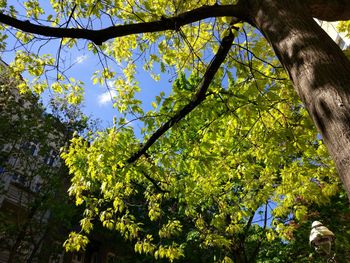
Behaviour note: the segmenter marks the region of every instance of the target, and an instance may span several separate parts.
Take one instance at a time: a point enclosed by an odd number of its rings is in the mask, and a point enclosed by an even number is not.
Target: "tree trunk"
[[[251,23],[262,32],[273,48],[281,63],[288,72],[297,92],[315,123],[336,165],[338,172],[348,196],[350,199],[350,62],[340,49],[312,18],[303,0],[246,0],[249,6]]]
[[[26,262],[27,263],[32,263],[37,256],[42,243],[47,236],[48,230],[49,229],[48,226],[47,226],[44,232],[40,238],[37,242],[33,242],[34,244],[34,246],[29,257]]]
[[[17,260],[16,257],[18,254],[18,249],[21,243],[25,240],[29,226],[31,223],[31,219],[32,221],[35,215],[36,209],[35,207],[35,209],[31,209],[27,219],[23,226],[21,228],[15,240],[15,242],[12,246],[10,250],[9,256],[8,263],[12,263],[16,261]]]
[[[30,209],[24,223],[19,232],[12,247],[11,247],[9,256],[8,263],[12,263],[16,261],[16,257],[18,253],[18,249],[20,245],[25,239],[26,238],[28,229],[33,220],[35,220],[35,216],[41,203],[46,197],[46,195],[43,195],[43,196],[34,202],[32,207]]]

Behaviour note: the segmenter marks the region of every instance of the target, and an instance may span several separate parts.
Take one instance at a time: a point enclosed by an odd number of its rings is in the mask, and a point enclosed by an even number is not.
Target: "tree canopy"
[[[341,185],[334,165],[327,152],[326,145],[330,151],[346,188],[349,176],[344,170],[347,164],[346,157],[334,154],[343,146],[348,151],[347,136],[341,136],[348,126],[348,90],[344,88],[350,81],[346,73],[350,68],[349,61],[336,45],[321,30],[312,17],[328,20],[350,19],[350,5],[342,1],[309,0],[305,1],[248,0],[244,1],[146,1],[50,1],[50,5],[46,2],[31,0],[23,2],[23,6],[11,6],[4,1],[0,1],[1,49],[13,52],[13,61],[10,65],[14,78],[23,75],[27,76],[26,85],[18,85],[22,91],[29,87],[38,94],[47,89],[62,94],[69,102],[78,103],[82,101],[85,84],[69,75],[69,51],[81,49],[99,57],[100,67],[92,76],[92,83],[106,86],[117,93],[114,105],[123,116],[114,120],[114,126],[85,137],[75,136],[69,148],[62,155],[72,174],[72,183],[69,192],[84,209],[81,225],[83,233],[71,233],[65,245],[68,250],[84,248],[88,241],[85,235],[89,233],[98,219],[108,229],[117,231],[126,238],[135,241],[135,251],[172,261],[179,259],[191,252],[211,248],[210,253],[202,256],[204,261],[227,262],[252,262],[257,259],[260,248],[264,241],[277,239],[291,240],[295,229],[311,218],[311,208],[324,205],[341,192]],[[156,80],[163,78],[172,79],[170,94],[161,91],[154,99],[152,110],[146,111],[138,95],[142,87],[136,76],[139,71],[146,71]],[[130,124],[130,117],[142,125],[141,135]],[[348,23],[343,23],[342,28],[348,31]],[[48,42],[51,46],[45,51]]]

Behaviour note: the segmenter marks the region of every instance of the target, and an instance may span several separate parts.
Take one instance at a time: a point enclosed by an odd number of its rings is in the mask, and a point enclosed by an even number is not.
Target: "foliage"
[[[326,205],[310,207],[310,211],[308,221],[298,227],[298,229],[295,233],[294,240],[287,242],[280,242],[280,240],[276,240],[267,244],[262,246],[262,250],[259,256],[258,262],[321,262],[319,263],[325,262],[326,258],[322,257],[310,249],[309,244],[304,240],[307,240],[310,233],[310,228],[312,221],[322,218],[322,223],[325,225],[335,233],[336,238],[333,251],[336,253],[336,262],[349,262],[350,258],[349,249],[349,240],[348,238],[350,229],[349,220],[350,213],[348,200],[345,194],[341,193],[339,196],[332,198],[331,203]]]
[[[287,79],[286,75],[266,41],[256,29],[248,25],[236,24],[225,16],[195,22],[170,30],[127,35],[100,43],[70,38],[56,40],[58,56],[47,54],[40,47],[40,39],[2,25],[1,47],[6,48],[6,36],[13,32],[20,43],[27,46],[32,43],[31,48],[18,50],[11,65],[11,71],[17,75],[27,73],[26,84],[17,85],[23,93],[29,86],[36,94],[48,89],[65,95],[70,103],[79,103],[83,98],[84,83],[69,76],[65,66],[65,51],[76,51],[84,44],[88,52],[99,57],[101,66],[91,77],[94,84],[106,85],[117,93],[115,106],[123,116],[117,119],[112,127],[90,134],[88,138],[74,136],[69,147],[62,155],[72,175],[72,182],[69,193],[84,210],[80,228],[87,236],[99,220],[105,228],[119,232],[125,239],[134,241],[136,252],[150,255],[157,259],[180,260],[193,254],[211,251],[202,256],[208,261],[222,262],[243,261],[250,262],[257,258],[261,246],[275,242],[282,247],[295,238],[295,230],[309,219],[313,206],[325,206],[340,190],[334,166],[321,139]],[[74,27],[87,29],[154,21],[167,21],[168,18],[202,6],[215,5],[218,1],[147,1],[50,1],[50,8],[35,0],[24,2],[27,19],[62,28]],[[136,77],[140,69],[147,71],[156,80],[163,78],[174,80],[171,93],[167,95],[162,90],[152,103],[153,109],[146,112],[138,95],[141,89]],[[201,103],[178,118],[173,117],[199,98],[201,88],[207,80],[207,68],[215,62],[224,38],[232,34],[236,35],[231,51],[217,71]],[[66,244],[67,250],[85,248],[87,238],[81,234],[72,233]],[[131,115],[142,124],[141,137],[127,121]],[[20,16],[16,8],[3,2],[1,6],[5,13],[15,17]],[[160,129],[164,131],[153,143],[149,143]],[[132,159],[144,147],[148,147],[138,158]],[[234,4],[238,1],[224,1],[219,4]]]
[[[10,252],[9,262],[19,262],[25,259],[29,261],[40,258],[38,248],[43,246],[48,258],[51,253],[61,253],[63,241],[67,232],[72,228],[78,211],[71,203],[66,193],[68,182],[68,172],[65,166],[59,163],[59,149],[67,142],[73,131],[67,130],[75,127],[71,118],[71,127],[66,126],[55,117],[45,112],[37,97],[30,93],[19,94],[15,87],[16,80],[8,79],[8,67],[2,63],[0,73],[0,110],[0,165],[1,169],[0,176],[2,188],[1,197],[8,194],[8,198],[15,204],[2,202],[0,214],[1,250]],[[61,242],[61,246],[55,248],[44,244],[50,242]],[[76,127],[82,128],[80,124]]]
[[[147,154],[132,165],[128,163],[128,158],[137,150],[140,143],[130,126],[116,126],[101,132],[87,141],[78,137],[74,138],[69,151],[62,156],[74,175],[69,193],[75,197],[77,205],[84,205],[85,209],[82,229],[88,234],[96,217],[108,228],[117,230],[127,239],[136,240],[135,251],[152,254],[156,257],[173,259],[183,256],[184,247],[192,242],[204,249],[212,248],[225,253],[220,256],[216,255],[216,259],[233,258],[237,245],[245,239],[254,239],[257,246],[259,238],[266,236],[270,241],[279,236],[292,240],[294,229],[307,218],[309,206],[313,204],[324,204],[337,192],[338,184],[332,164],[305,111],[288,85],[282,91],[271,86],[263,95],[252,85],[244,85],[238,93],[231,84],[227,89],[210,88],[212,93],[205,102],[153,145]],[[179,98],[176,102],[180,105],[192,79],[188,81],[182,77],[174,83],[174,93],[160,103],[159,109],[149,112],[149,116],[160,115],[159,118],[144,118],[144,132],[149,135],[160,125],[172,109],[172,98]],[[265,203],[269,203],[272,208],[271,226],[259,234],[246,232],[252,219],[257,217],[258,212]],[[159,233],[151,233],[149,229],[158,229]],[[155,186],[148,177],[157,182]],[[290,221],[292,216],[294,223],[284,223]]]

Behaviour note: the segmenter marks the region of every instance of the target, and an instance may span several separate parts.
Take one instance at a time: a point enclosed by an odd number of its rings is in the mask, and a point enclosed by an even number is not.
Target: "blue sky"
[[[100,63],[98,56],[87,50],[87,42],[84,40],[78,40],[78,44],[76,48],[70,49],[61,53],[61,57],[67,59],[67,66],[69,67],[71,62],[75,64],[67,73],[68,77],[72,77],[85,83],[85,98],[83,111],[87,115],[93,118],[99,118],[102,122],[102,126],[105,127],[112,125],[113,117],[119,117],[118,110],[112,107],[112,96],[117,94],[112,90],[108,90],[105,85],[93,85],[92,78],[94,72],[103,68]],[[157,82],[146,72],[143,69],[141,65],[143,61],[139,58],[137,68],[138,72],[136,78],[140,85],[141,91],[137,98],[143,102],[143,109],[146,111],[152,109],[151,104],[157,95],[163,90],[167,96],[172,88],[171,80],[173,76],[165,74],[161,74],[161,80]],[[51,53],[55,58],[58,53],[60,40],[55,39],[48,42],[41,49],[41,53]],[[18,18],[23,20],[27,19],[24,15],[26,11],[23,5],[23,1],[17,0],[11,2],[19,13]],[[52,9],[49,1],[40,1],[40,4],[46,13],[42,18],[46,18]],[[2,57],[8,64],[13,59],[14,53],[2,53]],[[8,49],[13,47],[15,39],[10,37]],[[35,44],[33,50],[47,41],[42,41],[38,44]],[[44,97],[44,106],[47,99],[48,91]],[[106,19],[106,26],[110,25],[110,21]],[[56,72],[52,72],[52,74],[54,80]],[[120,69],[115,70],[120,74]],[[99,22],[96,27],[100,26]]]
[[[84,40],[78,40],[78,48],[67,49],[68,52],[62,52],[61,57],[67,59],[67,65],[74,62],[74,66],[67,72],[67,75],[85,83],[85,99],[83,103],[83,110],[85,114],[101,120],[101,126],[106,127],[112,125],[113,117],[120,116],[116,108],[113,108],[112,97],[117,94],[112,90],[108,90],[106,85],[93,85],[92,78],[94,71],[102,69],[98,56],[93,54],[87,50],[86,45]],[[157,82],[150,77],[149,73],[143,72],[142,65],[138,65],[138,73],[135,79],[140,83],[141,91],[137,98],[143,102],[143,107],[146,111],[151,109],[151,103],[156,95],[162,90],[166,92],[170,90],[172,83],[168,82],[169,76],[163,75],[161,81]],[[51,53],[54,58],[57,54],[59,46],[59,40],[49,41],[41,50],[41,53]],[[18,18],[24,19],[25,10],[22,5],[22,1],[11,1],[11,4],[15,6],[19,13]],[[5,62],[10,63],[14,57],[14,52],[6,52],[0,55]],[[8,41],[8,48],[12,48],[16,41],[13,36],[9,36]],[[41,1],[41,4],[45,11],[50,10],[50,5],[48,1]],[[45,92],[43,99],[44,105],[47,104],[49,92]],[[43,42],[33,46],[33,50],[43,43]],[[56,72],[52,72],[54,77]],[[20,47],[17,50],[24,49]],[[24,77],[29,77],[25,75]]]
[[[84,113],[99,119],[103,122],[103,126],[108,126],[112,124],[113,117],[120,116],[117,109],[113,107],[112,97],[117,95],[113,89],[108,89],[106,85],[93,84],[91,79],[94,72],[97,70],[102,68],[97,57],[92,54],[85,52],[79,52],[72,50],[72,56],[77,62],[73,68],[69,71],[69,75],[85,83],[85,88]],[[140,83],[141,91],[137,98],[143,101],[143,106],[144,110],[151,110],[151,102],[154,101],[155,96],[159,94],[163,90],[170,90],[172,83],[167,82],[167,76],[164,76],[161,81],[156,81],[150,77],[150,75],[142,70],[142,65],[138,65],[139,72],[136,77],[137,81]]]

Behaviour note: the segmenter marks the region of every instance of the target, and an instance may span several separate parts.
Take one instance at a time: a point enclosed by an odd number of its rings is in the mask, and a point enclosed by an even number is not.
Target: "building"
[[[318,20],[315,21],[325,30],[325,31],[339,46],[342,50],[345,50],[350,48],[350,40],[346,35],[346,34],[337,30],[337,26],[338,22],[329,22]]]
[[[18,82],[9,76],[8,68],[6,64],[0,62],[0,263],[36,262],[55,263],[89,263],[136,262],[141,258],[138,262],[152,262],[152,258],[145,261],[145,256],[136,255],[132,245],[126,242],[116,233],[112,233],[97,224],[95,231],[90,236],[90,242],[86,251],[78,253],[65,253],[62,245],[71,230],[79,231],[80,208],[75,207],[68,197],[69,178],[68,171],[61,162],[59,156],[59,149],[68,142],[73,129],[46,112],[33,94],[21,94],[14,88]]]
[[[49,204],[55,194],[52,188],[47,184],[61,185],[57,179],[64,174],[58,156],[59,148],[68,140],[62,125],[54,118],[46,114],[34,94],[19,94],[18,90],[13,88],[18,80],[9,77],[8,67],[2,62],[0,68],[0,198],[0,262],[9,262],[34,261],[42,247],[46,235],[49,231],[49,222],[51,217]]]

